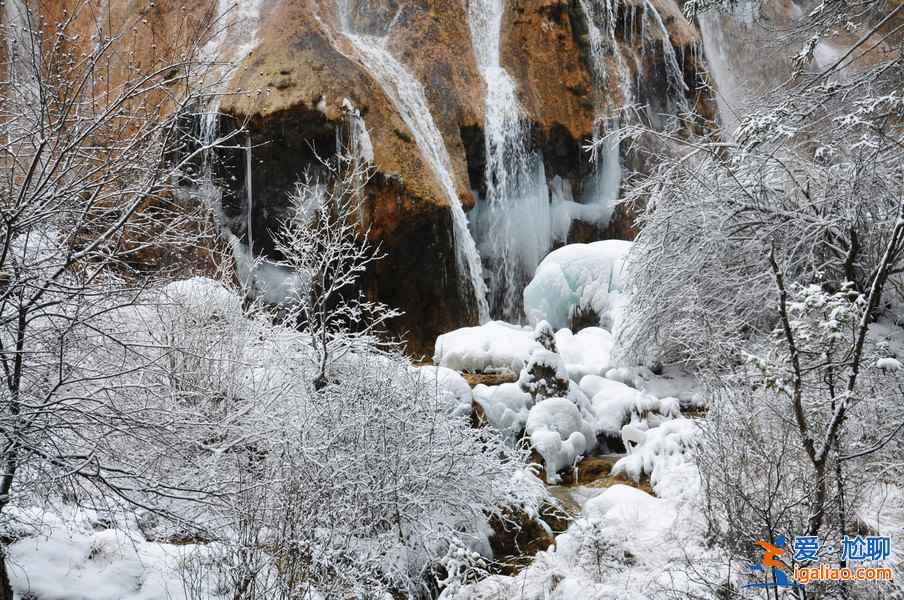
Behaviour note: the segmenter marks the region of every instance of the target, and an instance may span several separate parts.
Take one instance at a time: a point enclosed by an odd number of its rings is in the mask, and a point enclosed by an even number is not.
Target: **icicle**
[[[248,251],[253,257],[253,205],[252,182],[252,150],[251,135],[249,134],[246,141],[246,173],[245,177],[247,204],[246,224],[247,230]]]

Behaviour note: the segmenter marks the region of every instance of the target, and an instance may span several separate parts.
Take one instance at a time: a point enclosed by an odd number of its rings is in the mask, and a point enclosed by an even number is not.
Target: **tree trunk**
[[[6,553],[5,543],[0,546],[0,600],[13,600],[13,593],[12,591],[7,568]]]

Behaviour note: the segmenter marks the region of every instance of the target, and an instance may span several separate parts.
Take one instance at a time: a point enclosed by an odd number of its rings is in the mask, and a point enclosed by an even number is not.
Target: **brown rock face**
[[[367,221],[373,238],[390,257],[378,264],[368,278],[369,293],[407,313],[394,324],[395,332],[408,340],[412,354],[430,353],[435,336],[449,329],[477,321],[475,302],[468,283],[457,270],[448,195],[418,146],[417,140],[379,77],[368,69],[366,59],[343,33],[343,27],[383,37],[393,53],[420,82],[449,153],[455,188],[463,204],[473,203],[459,124],[479,122],[482,118],[480,81],[470,51],[462,56],[460,46],[471,49],[463,7],[444,2],[416,2],[356,7],[352,23],[340,23],[331,2],[280,3],[262,20],[259,45],[243,63],[230,88],[236,93],[224,99],[221,110],[249,128],[253,148],[252,187],[253,202],[252,235],[256,249],[273,253],[270,231],[284,214],[288,193],[306,169],[317,167],[317,155],[328,157],[336,151],[336,132],[342,119],[340,106],[345,98],[360,110],[372,140],[376,175],[367,186]],[[244,170],[240,156],[226,163],[233,186],[225,212],[236,217],[244,210]],[[425,40],[430,40],[430,53],[422,52]]]
[[[335,152],[344,99],[360,111],[372,141],[375,175],[366,187],[366,226],[389,256],[367,275],[367,293],[407,312],[393,327],[409,341],[411,352],[428,354],[437,334],[478,320],[471,284],[457,264],[450,207],[452,199],[468,209],[485,189],[484,116],[486,92],[473,50],[467,0],[347,0],[347,14],[339,14],[336,0],[242,0],[225,16],[217,14],[219,1],[188,3],[171,0],[36,0],[45,30],[70,18],[84,34],[71,43],[86,46],[123,28],[133,53],[114,62],[99,85],[113,84],[193,47],[201,58],[237,63],[233,70],[212,68],[203,80],[207,86],[228,71],[219,105],[223,128],[246,126],[251,150],[251,216],[245,217],[248,207],[246,155],[242,148],[223,151],[217,173],[224,184],[223,207],[233,232],[252,241],[256,252],[274,256],[271,231],[279,225],[297,178]],[[588,43],[590,26],[580,0],[506,0],[500,41],[501,63],[516,84],[518,98],[531,131],[530,150],[542,153],[547,177],[568,179],[577,196],[593,167],[584,148],[605,105],[621,106],[629,95],[621,86],[613,53],[593,57]],[[669,111],[663,43],[675,46],[689,102],[705,114],[713,113],[709,97],[696,89],[701,70],[696,29],[684,18],[674,0],[620,0],[613,30],[636,88],[634,98],[652,114]],[[412,76],[442,142],[424,144],[423,112],[413,115],[390,71],[402,69]],[[608,229],[574,222],[570,238],[583,240],[633,236],[631,211],[621,210]],[[643,39],[639,16],[646,6],[654,6],[668,33],[653,31]],[[382,63],[360,46],[380,41],[393,63]],[[622,155],[624,163],[645,168],[645,163]],[[451,175],[447,181],[438,175],[436,164]]]
[[[502,36],[502,64],[520,85],[520,98],[530,120],[536,124],[537,143],[543,148],[549,175],[580,176],[585,175],[587,159],[582,156],[581,143],[593,134],[595,115],[593,79],[587,57],[578,43],[580,28],[587,29],[578,22],[569,0],[514,0],[508,4],[504,18]]]

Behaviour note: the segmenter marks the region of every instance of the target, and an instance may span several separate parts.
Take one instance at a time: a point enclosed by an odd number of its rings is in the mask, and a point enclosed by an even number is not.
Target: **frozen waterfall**
[[[500,63],[500,31],[504,7],[503,0],[473,0],[469,6],[469,21],[476,58],[486,85],[484,139],[486,151],[485,180],[486,191],[473,214],[473,226],[487,270],[492,315],[517,322],[523,314],[521,292],[532,276],[535,268],[550,249],[552,242],[551,209],[542,157],[527,148],[528,126],[523,118],[514,83]]]

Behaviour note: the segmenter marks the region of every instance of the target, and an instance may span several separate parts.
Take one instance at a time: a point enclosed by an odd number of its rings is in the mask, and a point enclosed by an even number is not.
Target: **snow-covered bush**
[[[336,383],[318,389],[301,375],[293,383],[292,403],[271,414],[271,432],[256,445],[256,459],[245,464],[248,479],[271,483],[223,507],[223,542],[254,563],[245,565],[256,591],[247,598],[292,598],[309,589],[331,598],[338,595],[402,593],[409,597],[427,597],[438,584],[436,567],[454,551],[459,558],[487,554],[487,518],[509,505],[536,512],[543,493],[524,488],[520,482],[525,456],[499,440],[491,429],[471,429],[465,415],[450,414],[448,404],[401,358],[360,356],[342,366]],[[222,569],[238,569],[244,565],[226,562]]]
[[[569,387],[569,376],[563,360],[557,353],[539,347],[532,352],[527,363],[520,373],[518,383],[522,390],[528,393],[535,401],[546,398],[566,395]]]
[[[326,385],[331,377],[331,365],[349,351],[372,351],[380,346],[391,348],[395,346],[386,333],[386,325],[401,313],[385,304],[367,297],[360,285],[365,272],[386,255],[369,238],[370,232],[361,220],[364,186],[374,170],[358,153],[362,149],[352,144],[350,151],[340,146],[332,160],[322,160],[326,176],[309,172],[296,183],[295,190],[290,196],[290,213],[274,236],[275,247],[282,257],[279,266],[291,272],[300,283],[292,288],[284,307],[277,311],[286,321],[303,327],[310,334],[309,343],[319,365],[318,385]],[[355,116],[350,114],[349,128],[354,132],[359,124]]]

